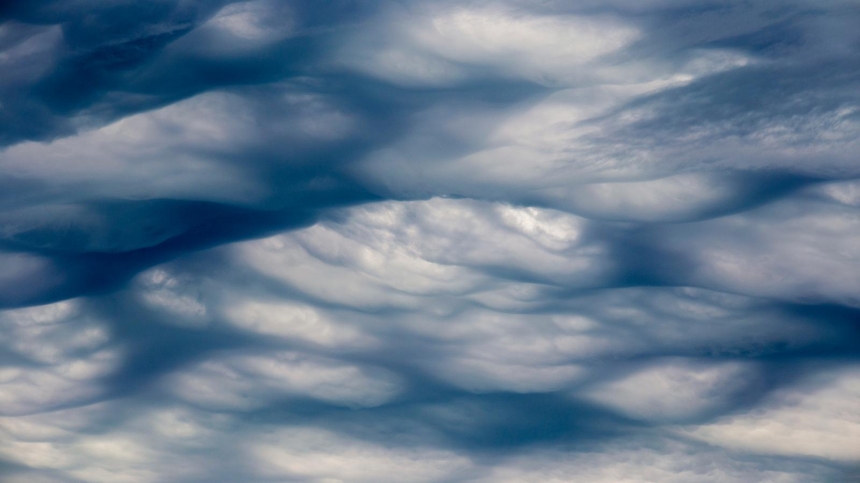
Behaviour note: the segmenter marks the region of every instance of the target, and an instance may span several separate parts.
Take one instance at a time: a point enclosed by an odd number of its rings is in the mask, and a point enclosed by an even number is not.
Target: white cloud
[[[855,207],[860,207],[860,180],[847,180],[843,181],[834,181],[816,185],[806,191],[811,193],[842,204]]]
[[[860,370],[854,365],[839,367],[829,367],[816,371],[804,380],[775,392],[753,410],[724,418],[711,424],[685,429],[685,433],[711,443],[743,451],[794,456],[817,457],[852,462],[860,461],[860,450],[856,443],[860,437],[860,419],[856,410],[857,402],[860,397]]]
[[[225,444],[219,434],[230,426],[225,417],[197,412],[176,406],[154,407],[139,407],[127,412],[120,403],[112,402],[42,414],[12,418],[0,418],[0,434],[6,434],[0,445],[0,455],[13,460],[31,470],[16,477],[24,481],[39,481],[40,476],[50,481],[100,483],[114,482],[127,483],[152,483],[168,479],[203,478],[217,476],[217,464],[202,455],[193,453],[203,450],[216,451]]]
[[[857,268],[860,258],[860,222],[853,207],[799,198],[787,199],[756,210],[693,225],[682,226],[666,231],[665,246],[685,253],[696,261],[695,270],[689,277],[691,283],[733,292],[804,302],[830,301],[856,306],[860,303],[860,279]]]
[[[400,383],[396,376],[382,369],[352,365],[341,361],[287,351],[273,352],[228,353],[213,356],[189,368],[171,374],[165,382],[167,388],[181,399],[197,406],[212,410],[244,410],[261,408],[275,401],[292,396],[309,397],[333,404],[351,407],[371,407],[383,404],[396,396],[400,389]]]
[[[492,6],[448,5],[441,3],[428,8],[414,7],[410,10],[390,11],[377,29],[361,33],[344,45],[339,55],[339,61],[352,68],[397,84],[443,86],[489,75],[498,75],[549,84],[565,84],[573,80],[594,77],[595,61],[630,44],[640,35],[636,28],[609,17],[587,16],[545,16],[501,5]]]
[[[26,180],[49,183],[49,188],[39,192],[39,198],[68,203],[95,198],[139,199],[168,198],[246,202],[258,200],[266,191],[253,180],[242,174],[241,170],[200,154],[217,147],[224,150],[249,133],[250,112],[237,97],[219,93],[208,93],[152,111],[127,117],[102,127],[47,143],[23,142],[0,152],[0,165],[5,173]]]
[[[731,205],[734,200],[743,195],[742,187],[730,180],[703,173],[677,175],[653,180],[622,182],[592,183],[577,186],[552,188],[545,191],[544,197],[554,206],[591,218],[625,221],[650,222],[683,221],[708,214],[708,211]]]
[[[587,372],[580,363],[623,347],[591,331],[594,327],[594,321],[575,316],[515,314],[476,310],[468,310],[452,316],[437,318],[411,317],[404,321],[400,330],[406,329],[426,340],[435,341],[427,355],[413,361],[435,376],[467,390],[477,392],[508,391],[526,393],[533,392],[549,392],[570,387],[581,381]]]
[[[537,481],[548,483],[586,482],[603,483],[744,483],[752,481],[772,483],[811,483],[819,481],[823,475],[807,463],[806,468],[772,462],[750,462],[729,453],[725,453],[708,448],[656,437],[648,440],[635,440],[604,444],[594,451],[577,452],[545,447],[516,456],[496,466],[485,477],[479,478],[475,482],[518,483]]]
[[[358,327],[357,315],[331,313],[311,305],[281,301],[271,301],[247,299],[230,301],[226,309],[226,315],[229,321],[237,327],[262,335],[279,337],[288,340],[297,340],[328,347],[366,348],[375,346],[379,343],[373,336],[363,333]]]
[[[713,411],[729,409],[733,401],[744,389],[755,383],[757,378],[754,367],[736,362],[729,362],[706,364],[690,360],[670,359],[640,368],[616,380],[602,381],[585,392],[585,397],[603,406],[611,408],[629,417],[661,422],[686,421],[696,417],[707,416]]]
[[[690,287],[633,287],[629,288],[614,288],[586,293],[571,298],[568,310],[588,316],[597,322],[597,333],[603,333],[616,344],[621,344],[629,354],[667,351],[674,354],[734,356],[757,356],[818,343],[836,336],[832,329],[786,311],[761,299]]]
[[[456,477],[457,472],[470,468],[471,461],[450,451],[421,447],[385,446],[353,439],[346,436],[314,428],[295,427],[280,429],[264,436],[250,445],[248,452],[258,466],[257,473],[268,478],[287,478],[324,483],[389,483],[427,483]]]
[[[206,316],[210,313],[205,300],[201,300],[201,280],[183,280],[170,273],[166,268],[156,267],[140,274],[137,278],[140,285],[139,293],[145,303],[152,307],[160,309],[167,313],[166,321],[181,325],[196,327],[205,326],[207,322]]]
[[[226,32],[231,36],[233,43],[237,40],[254,41],[269,41],[278,40],[291,34],[291,12],[282,4],[269,0],[256,0],[231,3],[219,10],[217,14],[201,28],[211,27]]]
[[[19,363],[6,365],[0,369],[0,414],[7,415],[36,413],[92,401],[104,392],[100,379],[112,373],[122,361],[122,351],[111,342],[110,334],[103,322],[80,315],[76,302],[67,301],[47,305],[14,310],[0,311],[0,328],[4,329],[0,340],[0,346],[24,359]]]
[[[239,257],[264,274],[274,277],[313,297],[354,307],[372,307],[385,306],[416,307],[422,303],[423,297],[463,294],[485,287],[490,279],[484,271],[509,270],[547,282],[573,286],[594,284],[612,270],[605,261],[605,248],[582,237],[585,224],[583,220],[556,211],[459,200],[434,199],[426,201],[403,203],[386,203],[349,210],[349,223],[326,223],[292,233],[241,244],[237,247]]]

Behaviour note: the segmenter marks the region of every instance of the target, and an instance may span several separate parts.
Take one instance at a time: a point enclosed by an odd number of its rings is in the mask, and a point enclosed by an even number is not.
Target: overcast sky
[[[860,11],[857,0],[0,0],[0,482],[17,483],[850,483],[860,481]]]

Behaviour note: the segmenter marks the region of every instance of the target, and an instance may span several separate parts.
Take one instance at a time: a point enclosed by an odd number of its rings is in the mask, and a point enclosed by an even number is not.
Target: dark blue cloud
[[[860,280],[857,276],[860,194],[859,10],[852,2],[620,1],[599,2],[215,1],[0,2],[0,479],[14,483],[306,481],[317,482],[847,482],[857,478],[860,423],[853,410],[860,393]]]

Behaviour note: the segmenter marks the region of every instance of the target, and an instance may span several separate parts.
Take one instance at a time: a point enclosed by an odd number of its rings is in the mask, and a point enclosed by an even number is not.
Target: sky
[[[857,0],[0,0],[0,482],[21,483],[851,483],[860,481],[860,25]]]

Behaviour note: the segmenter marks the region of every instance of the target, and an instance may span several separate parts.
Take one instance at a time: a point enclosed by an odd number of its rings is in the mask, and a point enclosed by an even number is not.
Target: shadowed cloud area
[[[477,1],[0,0],[0,481],[7,483],[749,483],[852,483],[860,480],[860,32],[860,6],[852,0],[708,1],[677,0]]]

